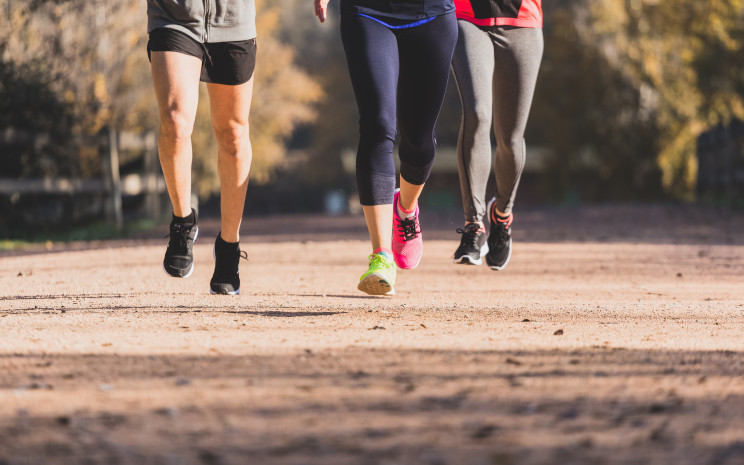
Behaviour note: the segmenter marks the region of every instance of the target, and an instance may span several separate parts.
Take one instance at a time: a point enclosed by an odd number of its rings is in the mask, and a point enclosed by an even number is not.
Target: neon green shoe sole
[[[391,296],[395,294],[394,283],[390,283],[388,279],[382,275],[377,273],[374,273],[367,276],[361,280],[358,286],[359,290],[369,295],[384,295]]]
[[[378,254],[374,254],[369,256],[369,270],[361,276],[358,288],[361,291],[369,295],[384,295],[391,296],[395,294],[394,288],[396,275],[396,266],[392,259],[387,259],[384,255]]]

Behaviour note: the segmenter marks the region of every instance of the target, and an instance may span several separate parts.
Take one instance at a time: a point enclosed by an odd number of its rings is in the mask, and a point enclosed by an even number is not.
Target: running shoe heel
[[[393,260],[383,253],[377,253],[369,255],[369,266],[368,271],[361,276],[358,286],[359,290],[369,295],[380,296],[391,296],[395,294],[396,265]]]
[[[393,232],[392,249],[395,262],[400,269],[412,269],[417,267],[422,259],[423,249],[423,242],[419,219],[420,210],[417,205],[413,217],[404,219],[399,216],[397,208],[399,204],[399,190],[396,190],[394,198],[393,211]]]

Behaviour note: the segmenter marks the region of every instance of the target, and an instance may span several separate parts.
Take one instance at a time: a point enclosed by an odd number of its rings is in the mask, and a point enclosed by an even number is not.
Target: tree
[[[146,53],[146,13],[141,0],[108,1],[46,0],[21,1],[1,0],[6,8],[0,19],[0,63],[4,69],[14,69],[15,81],[39,82],[39,86],[27,86],[15,98],[23,102],[30,102],[37,89],[47,88],[55,101],[70,113],[65,129],[78,142],[67,158],[53,157],[57,165],[72,164],[69,169],[58,166],[54,170],[26,172],[36,176],[67,172],[84,177],[96,175],[100,169],[97,147],[85,147],[82,136],[95,134],[109,124],[120,130],[140,132],[158,129],[158,116]],[[253,142],[253,179],[263,183],[269,179],[274,169],[284,162],[283,143],[298,123],[312,120],[314,116],[311,105],[322,96],[320,87],[293,64],[294,52],[278,40],[278,9],[258,0],[258,48],[259,53],[255,77],[256,84],[251,115],[251,138]],[[194,133],[194,181],[197,193],[206,196],[217,190],[216,144],[212,136],[207,102],[201,102]],[[0,81],[0,99],[6,100],[7,84],[9,78]],[[9,127],[18,124],[18,117],[0,123]],[[45,109],[41,107],[33,110],[38,118],[43,118]],[[49,147],[53,151],[61,152],[61,147]],[[36,151],[29,156],[42,156]],[[0,73],[1,78],[9,73]]]
[[[574,9],[581,43],[600,51],[611,67],[619,72],[639,93],[641,102],[639,110],[650,114],[659,131],[657,162],[663,174],[662,183],[667,192],[678,198],[689,198],[693,195],[696,175],[695,140],[702,131],[711,126],[728,122],[733,118],[744,119],[744,0],[724,0],[663,2],[658,0],[582,0]]]

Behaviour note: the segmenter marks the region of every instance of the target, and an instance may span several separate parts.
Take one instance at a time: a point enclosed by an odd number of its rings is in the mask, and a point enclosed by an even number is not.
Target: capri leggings
[[[396,182],[393,149],[396,132],[396,119],[401,135],[399,150],[401,178],[412,184],[421,185],[427,182],[435,156],[435,126],[443,101],[447,85],[449,68],[457,38],[457,25],[454,13],[445,14],[423,24],[411,27],[390,27],[372,18],[348,12],[341,15],[341,35],[353,88],[360,115],[360,137],[357,155],[356,174],[361,205],[377,205],[392,204]]]

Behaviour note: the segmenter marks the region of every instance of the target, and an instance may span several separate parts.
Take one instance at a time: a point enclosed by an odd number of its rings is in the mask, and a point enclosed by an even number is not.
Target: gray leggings
[[[497,144],[495,164],[495,175],[497,191],[496,209],[507,214],[511,212],[525,161],[525,149],[524,134],[543,52],[543,35],[541,29],[533,28],[498,27],[479,27],[465,20],[458,20],[459,35],[452,63],[452,68],[461,99],[463,116],[457,148],[460,182],[466,221],[477,222],[482,220],[486,213],[486,187],[490,171],[491,153],[490,129],[492,120]]]

